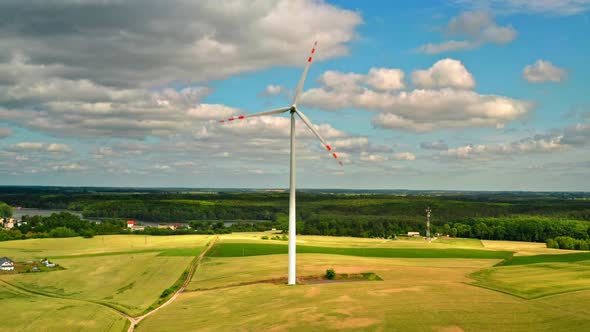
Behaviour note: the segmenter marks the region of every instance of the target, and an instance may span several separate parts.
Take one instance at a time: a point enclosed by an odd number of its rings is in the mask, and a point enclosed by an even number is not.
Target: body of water
[[[51,209],[46,209],[24,208],[19,209],[13,208],[13,218],[20,220],[24,215],[33,216],[49,216],[54,213],[67,212],[71,213],[78,216],[83,219],[82,213],[74,211],[67,210]],[[145,226],[157,227],[161,223],[173,223],[171,222],[154,222],[144,221],[132,218],[127,219],[132,219],[139,223],[141,223]],[[233,221],[225,221],[224,224],[225,227],[229,227],[237,222]],[[94,221],[100,222],[100,220],[91,220]],[[178,223],[175,220],[174,223]],[[183,221],[179,223],[184,223]]]
[[[82,219],[82,214],[79,212],[71,211],[67,210],[47,209],[24,208],[18,209],[14,208],[13,211],[13,218],[17,219],[21,219],[22,217],[26,215],[31,216],[49,216],[54,213],[67,212],[80,216]]]

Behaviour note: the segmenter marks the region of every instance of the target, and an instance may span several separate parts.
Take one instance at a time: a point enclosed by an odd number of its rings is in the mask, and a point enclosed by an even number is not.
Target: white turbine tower
[[[290,137],[290,190],[289,213],[289,226],[288,249],[289,258],[288,271],[288,285],[296,285],[296,197],[295,174],[295,114],[297,114],[307,127],[312,131],[322,144],[332,155],[336,159],[338,159],[337,153],[333,152],[331,147],[313,126],[310,120],[297,108],[296,104],[301,92],[317,46],[317,42],[315,42],[297,87],[293,101],[291,106],[252,114],[239,116],[220,121],[221,123],[247,119],[247,118],[270,115],[279,114],[289,112],[291,116]],[[342,166],[342,162],[338,161],[339,165]]]

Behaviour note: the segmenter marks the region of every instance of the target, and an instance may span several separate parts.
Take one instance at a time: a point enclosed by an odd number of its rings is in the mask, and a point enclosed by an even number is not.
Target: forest
[[[453,236],[486,239],[543,242],[560,237],[563,246],[569,243],[564,237],[587,242],[590,238],[590,193],[534,192],[385,191],[305,190],[297,193],[297,231],[301,234],[390,238],[412,231],[418,231],[425,235],[426,221],[425,208],[432,208],[431,232]],[[129,218],[146,222],[185,223],[192,226],[193,231],[206,232],[223,232],[263,230],[273,228],[285,230],[287,226],[288,193],[279,191],[249,190],[173,189],[20,187],[0,187],[0,200],[11,206],[48,209],[62,209],[81,212],[86,220],[107,220],[112,224]],[[232,226],[224,227],[223,222],[232,221]],[[550,243],[557,247],[558,240]],[[156,233],[165,231],[148,230]],[[51,231],[43,228],[44,233]]]

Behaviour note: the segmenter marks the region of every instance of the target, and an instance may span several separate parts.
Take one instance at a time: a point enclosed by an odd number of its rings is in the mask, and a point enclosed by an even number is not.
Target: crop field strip
[[[590,261],[590,252],[583,252],[579,253],[566,254],[548,255],[543,255],[521,256],[515,256],[502,262],[496,265],[498,266],[503,266],[524,265],[542,263],[570,263],[584,261]]]
[[[590,251],[580,253],[549,255],[515,256],[501,262],[489,268],[478,271],[469,276],[475,280],[472,285],[499,291],[525,299],[535,299],[560,294],[586,290],[590,289]]]
[[[453,248],[437,249],[424,248],[420,249],[394,248],[336,248],[326,247],[304,246],[297,246],[297,254],[326,254],[371,257],[412,258],[458,258],[481,259],[506,259],[512,256],[514,252],[506,251],[498,251],[471,249],[457,249]],[[244,243],[220,243],[215,245],[208,254],[209,257],[232,257],[266,255],[281,254],[286,254],[288,250],[287,246],[282,244]]]

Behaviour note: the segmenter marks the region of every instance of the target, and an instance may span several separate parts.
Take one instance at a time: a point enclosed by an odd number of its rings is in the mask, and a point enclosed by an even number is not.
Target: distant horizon
[[[0,188],[10,188],[14,187],[25,188],[45,188],[100,189],[133,189],[156,190],[189,190],[212,191],[281,191],[288,192],[288,188],[272,187],[206,187],[169,187],[163,186],[159,187],[139,186],[86,186],[64,185],[7,185],[1,184]],[[398,192],[446,192],[451,193],[455,192],[486,193],[567,193],[590,194],[590,191],[536,190],[477,190],[455,189],[406,189],[402,188],[398,189],[354,188],[320,188],[305,187],[296,189],[299,191],[338,191],[361,192],[389,192],[393,193]]]

